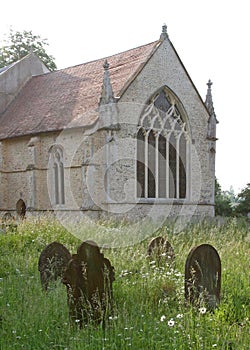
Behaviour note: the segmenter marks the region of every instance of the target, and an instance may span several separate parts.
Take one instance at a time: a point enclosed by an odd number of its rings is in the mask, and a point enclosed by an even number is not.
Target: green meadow
[[[174,349],[178,350],[195,349],[234,349],[241,350],[250,349],[250,227],[249,222],[233,219],[222,225],[207,223],[188,225],[176,234],[170,225],[165,225],[151,236],[162,235],[168,239],[175,251],[175,259],[173,263],[158,264],[146,257],[147,246],[151,238],[127,247],[100,249],[115,268],[115,280],[113,284],[114,302],[114,313],[109,316],[105,326],[85,325],[82,330],[69,322],[66,288],[60,281],[51,284],[48,293],[42,291],[38,266],[39,255],[46,245],[54,241],[62,242],[73,254],[82,242],[54,220],[47,219],[36,221],[25,221],[19,224],[16,230],[8,229],[0,235],[0,350],[24,350],[56,349],[69,350],[92,349],[128,349],[141,350]],[[192,307],[186,304],[184,298],[184,271],[186,258],[192,247],[204,243],[208,243],[214,246],[220,255],[222,268],[221,303],[214,312]],[[109,235],[109,228],[114,228],[111,223],[101,223]],[[119,231],[119,225],[115,229]]]

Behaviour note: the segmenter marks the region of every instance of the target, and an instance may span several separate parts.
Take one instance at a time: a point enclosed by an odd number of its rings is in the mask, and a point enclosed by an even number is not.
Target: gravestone
[[[5,233],[6,231],[7,230],[16,231],[17,227],[17,224],[15,223],[15,219],[12,214],[7,212],[7,213],[4,214],[2,218],[2,229]]]
[[[83,290],[85,289],[86,281],[82,272],[82,265],[77,254],[73,254],[63,274],[62,283],[66,285],[67,291],[67,298],[69,310],[69,315],[70,319],[73,323],[78,322],[80,327],[82,326],[83,310],[82,304],[83,302],[82,298],[84,297]]]
[[[205,305],[209,309],[211,310],[217,307],[220,301],[221,277],[221,263],[220,258],[215,248],[208,244],[203,244],[196,247],[191,250],[187,258],[185,266],[185,300],[197,306],[201,306]]]
[[[38,268],[40,272],[40,276],[43,289],[47,291],[48,289],[49,282],[57,280],[58,278],[62,278],[64,270],[68,263],[71,258],[71,254],[65,246],[60,243],[56,242],[52,242],[44,248],[40,255],[38,264]]]
[[[84,241],[79,247],[76,254],[72,256],[64,273],[63,282],[67,288],[67,293],[69,309],[69,314],[72,321],[76,323],[81,327],[84,324],[91,322],[99,323],[104,322],[106,314],[112,309],[113,296],[112,293],[112,284],[114,280],[114,269],[108,259],[104,257],[96,243],[92,241]]]
[[[161,236],[160,236],[153,238],[150,242],[147,249],[147,256],[155,260],[159,263],[163,261],[171,262],[174,258],[174,251],[171,245],[168,240],[167,240]]]

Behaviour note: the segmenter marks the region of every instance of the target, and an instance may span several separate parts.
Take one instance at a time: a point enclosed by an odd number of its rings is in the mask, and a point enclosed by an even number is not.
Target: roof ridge
[[[99,61],[103,61],[106,59],[108,60],[113,57],[116,56],[132,51],[138,49],[148,46],[149,46],[155,43],[156,44],[160,41],[158,40],[142,45],[140,45],[136,47],[122,51],[119,52],[108,56],[104,56],[101,58],[95,59],[85,62],[81,63],[71,66],[59,69],[52,72],[50,73],[54,73],[66,70],[73,68],[77,68],[77,67],[85,65]]]
[[[25,85],[20,92],[0,117],[3,127],[1,126],[0,139],[22,136],[63,129],[68,126],[72,127],[72,122],[74,119],[74,127],[88,127],[97,121],[98,115],[92,112],[97,110],[103,79],[103,63],[106,58],[101,58],[87,62],[44,74],[33,76]],[[111,80],[114,96],[118,96],[127,87],[150,58],[152,54],[159,46],[161,41],[157,40],[107,57],[110,64],[111,72]],[[29,100],[29,104],[24,102]]]

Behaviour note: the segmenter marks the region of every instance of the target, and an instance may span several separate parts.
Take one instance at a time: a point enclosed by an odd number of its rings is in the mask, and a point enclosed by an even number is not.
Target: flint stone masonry
[[[11,114],[16,122],[3,129],[0,150],[0,216],[9,211],[15,215],[16,204],[20,198],[25,202],[27,209],[27,216],[47,211],[75,212],[97,218],[114,218],[134,221],[148,216],[161,220],[168,217],[205,217],[214,215],[215,141],[207,138],[210,114],[207,107],[201,98],[168,37],[164,34],[161,40],[108,58],[108,62],[103,69],[104,60],[99,60],[60,71],[47,74],[43,66],[31,55],[22,60],[0,74],[0,80],[13,80],[13,88],[8,88],[2,82],[2,87],[5,92],[5,101],[0,108],[0,123],[9,119]],[[187,195],[185,199],[153,198],[137,198],[137,177],[136,173],[137,161],[137,134],[140,117],[146,102],[164,86],[176,96],[187,118],[190,145],[187,162]],[[55,204],[55,171],[50,160],[51,149],[56,146],[61,147],[63,154],[63,161],[65,204]],[[21,79],[20,71],[24,64],[31,67],[24,75]],[[21,109],[22,117],[15,119],[18,112],[17,107]],[[25,96],[29,96],[29,104],[24,104]],[[31,79],[32,74],[43,74]],[[32,68],[34,64],[38,69]]]

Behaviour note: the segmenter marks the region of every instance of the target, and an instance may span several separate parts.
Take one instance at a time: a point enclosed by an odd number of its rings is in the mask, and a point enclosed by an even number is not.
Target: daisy
[[[207,310],[206,309],[205,307],[201,307],[199,310],[199,311],[201,314],[205,314]]]
[[[175,323],[173,319],[172,319],[168,321],[168,325],[169,327],[173,327]]]
[[[163,322],[166,318],[166,316],[164,314],[162,317],[161,315],[160,321]]]

